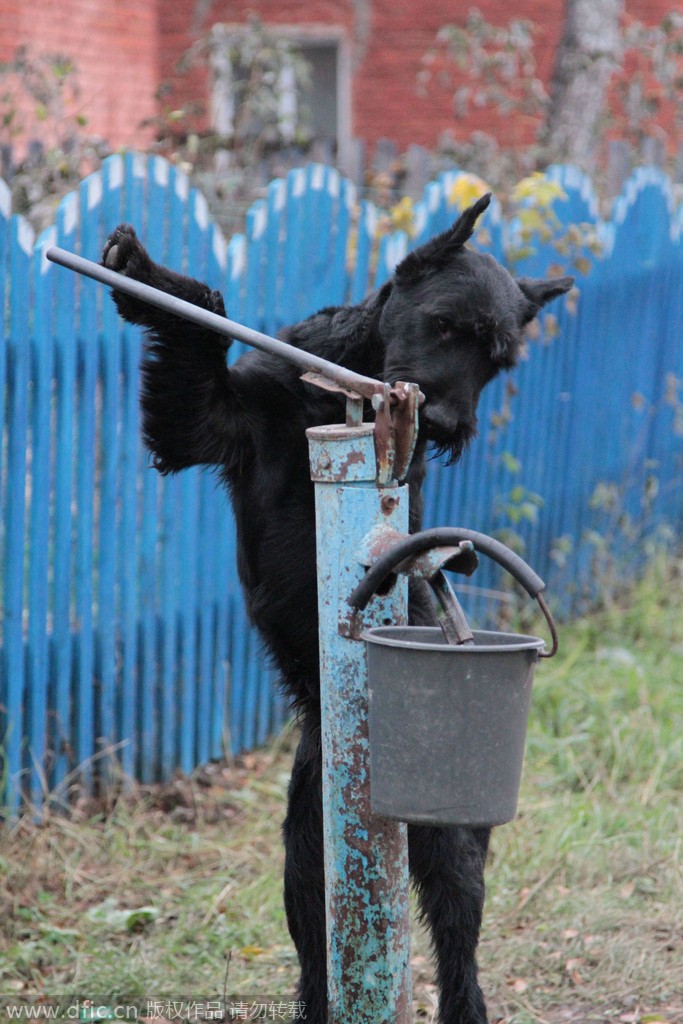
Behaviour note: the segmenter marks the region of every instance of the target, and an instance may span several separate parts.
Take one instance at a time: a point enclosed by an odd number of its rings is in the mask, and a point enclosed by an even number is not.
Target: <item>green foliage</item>
[[[673,8],[656,25],[646,25],[631,16],[625,21],[623,34],[624,62],[622,72],[615,77],[613,84],[614,97],[618,104],[615,115],[616,126],[622,136],[639,145],[643,138],[658,134],[662,129],[657,125],[662,116],[670,116],[678,130],[683,126],[683,12]]]
[[[208,58],[216,80],[224,69],[230,67],[230,82],[234,103],[234,121],[230,135],[222,140],[238,152],[243,163],[252,163],[255,149],[257,155],[270,146],[280,146],[296,142],[302,145],[310,140],[301,113],[296,119],[284,117],[282,106],[283,94],[287,89],[286,78],[290,79],[291,86],[298,94],[309,82],[309,67],[289,38],[263,24],[258,18],[252,16],[242,31],[227,31],[224,26],[214,25],[209,35],[193,47],[186,59],[188,64]]]
[[[87,120],[78,107],[79,98],[78,71],[71,57],[58,53],[36,55],[26,46],[19,46],[11,60],[0,63],[0,143],[10,155],[16,146],[29,147],[16,163],[0,167],[0,175],[10,181],[14,211],[27,217],[38,231],[51,223],[57,202],[65,194],[74,189],[85,175],[97,168],[109,150],[104,142],[86,132]]]
[[[535,172],[518,181],[509,191],[509,204],[517,219],[518,232],[515,238],[507,244],[506,257],[511,267],[540,250],[555,252],[556,259],[550,262],[547,272],[550,276],[571,273],[588,274],[593,259],[601,255],[602,249],[593,224],[587,223],[564,224],[558,215],[556,206],[567,200],[567,195],[559,184],[540,172]],[[551,328],[555,319],[550,313],[544,316],[546,340],[550,340],[557,332]],[[574,309],[575,294],[569,298],[569,308]]]
[[[553,151],[544,138],[551,98],[538,74],[538,49],[542,35],[533,21],[516,18],[495,26],[475,7],[460,22],[444,25],[438,32],[433,45],[424,55],[417,85],[422,95],[448,90],[453,98],[454,131],[442,138],[442,149],[459,165],[485,178],[496,188],[505,191],[517,179],[566,157]],[[613,74],[600,130],[598,166],[605,164],[608,140],[615,137],[629,140],[639,147],[646,137],[661,137],[661,121],[671,120],[680,127],[683,115],[683,15],[674,8],[655,26],[647,26],[629,15],[622,24],[622,61]],[[457,131],[457,124],[470,123],[474,113],[494,123],[493,134],[478,130]],[[496,126],[507,126],[513,118],[519,133],[512,143],[501,147],[496,140]]]
[[[656,503],[660,488],[660,463],[656,460],[642,458],[642,449],[653,419],[669,411],[671,429],[676,435],[683,424],[682,382],[671,372],[667,375],[664,393],[657,400],[649,401],[639,392],[633,396],[632,405],[640,420],[629,464],[619,480],[604,480],[597,483],[589,499],[589,506],[594,513],[594,527],[586,531],[578,541],[590,551],[591,574],[594,581],[594,591],[588,597],[609,606],[620,600],[626,580],[639,571],[647,560],[656,557],[660,552],[674,549],[678,538],[669,523],[657,521]]]
[[[511,524],[516,525],[526,522],[534,524],[538,521],[538,513],[544,502],[541,496],[527,489],[522,484],[517,484],[504,495],[498,495],[495,511],[496,515],[504,515]]]
[[[252,182],[254,171],[265,155],[294,144],[304,151],[311,138],[307,125],[308,111],[301,98],[310,81],[310,67],[290,38],[253,15],[237,29],[217,23],[185,53],[178,68],[180,75],[199,69],[209,68],[208,88],[212,94],[212,126],[205,127],[208,112],[204,104],[191,102],[178,107],[172,105],[172,88],[167,82],[161,85],[157,95],[164,106],[159,116],[143,123],[154,126],[157,137],[157,148],[172,160],[183,164],[186,171],[195,174],[210,203],[216,205],[221,201],[245,201],[253,197]]]
[[[683,789],[683,654],[680,617],[676,613],[676,595],[681,590],[680,566],[667,567],[665,560],[652,559],[641,582],[623,601],[570,627],[563,659],[540,677],[535,696],[532,738],[545,765],[552,766],[552,786],[592,793],[598,788],[616,799],[622,786],[642,791],[639,799],[644,806],[658,788],[667,793]]]
[[[463,24],[448,24],[439,29],[434,45],[423,57],[423,67],[418,80],[423,92],[436,76],[439,86],[449,88],[453,91],[456,118],[464,120],[485,106],[493,106],[503,115],[537,115],[543,111],[548,99],[546,91],[538,75],[534,44],[537,28],[531,20],[513,18],[504,26],[489,23],[477,8],[471,8]]]

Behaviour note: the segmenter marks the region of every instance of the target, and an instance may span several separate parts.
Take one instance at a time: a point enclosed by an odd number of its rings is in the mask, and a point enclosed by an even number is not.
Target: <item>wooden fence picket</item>
[[[4,700],[6,729],[5,740],[7,803],[13,811],[19,804],[27,733],[31,726],[26,720],[25,687],[26,652],[24,639],[25,627],[24,613],[26,594],[25,568],[26,564],[25,532],[26,518],[30,361],[31,263],[33,233],[24,219],[16,218],[11,223],[9,239],[9,278],[13,299],[9,312],[9,331],[7,339],[7,481],[5,494],[6,512],[4,545],[5,565],[3,650],[5,658]]]
[[[44,250],[55,242],[55,229],[49,229],[38,239],[32,269],[32,308],[33,321],[30,376],[32,381],[30,417],[30,447],[31,451],[29,533],[31,539],[27,599],[28,609],[27,664],[25,706],[27,722],[25,730],[28,742],[27,787],[29,800],[36,809],[40,807],[46,788],[44,768],[46,749],[48,692],[49,646],[48,620],[49,576],[52,421],[53,335],[52,327],[54,278],[49,272],[49,264],[44,257]]]

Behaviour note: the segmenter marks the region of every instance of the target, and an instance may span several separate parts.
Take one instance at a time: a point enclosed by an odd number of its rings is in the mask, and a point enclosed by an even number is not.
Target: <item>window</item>
[[[213,27],[210,63],[212,72],[211,121],[214,131],[233,139],[238,126],[244,131],[245,119],[239,116],[246,113],[247,129],[257,133],[268,124],[283,146],[294,144],[304,135],[308,136],[321,157],[337,160],[343,169],[347,165],[350,145],[350,60],[343,31],[328,28],[296,27],[259,28],[272,40],[285,40],[288,45],[267,68],[269,95],[254,99],[254,68],[259,56],[249,29],[242,26],[220,24]],[[308,82],[301,83],[296,63],[296,57],[301,57],[308,69]],[[249,112],[240,109],[245,102],[251,103]],[[294,54],[292,62],[288,63],[287,52]]]

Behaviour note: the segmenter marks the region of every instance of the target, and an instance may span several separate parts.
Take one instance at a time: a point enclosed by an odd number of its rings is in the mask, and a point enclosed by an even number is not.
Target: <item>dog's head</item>
[[[488,207],[491,195],[485,195],[459,217],[451,229],[409,254],[397,267],[393,280],[386,288],[379,326],[385,348],[384,379],[392,384],[399,380],[417,382],[426,398],[420,414],[420,435],[455,461],[476,431],[476,411],[481,389],[501,371],[515,365],[521,348],[524,328],[547,302],[571,289],[574,279],[567,277],[545,280],[515,279],[491,256],[466,247],[479,215]]]

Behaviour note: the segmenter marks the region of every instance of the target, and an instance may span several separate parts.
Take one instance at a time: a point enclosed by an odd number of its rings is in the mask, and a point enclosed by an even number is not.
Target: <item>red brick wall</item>
[[[253,11],[269,24],[342,27],[350,45],[354,68],[353,77],[351,131],[371,146],[379,137],[391,138],[401,149],[414,142],[432,148],[445,128],[456,129],[449,92],[432,89],[427,97],[419,96],[416,84],[422,55],[432,46],[437,30],[470,7],[445,0],[364,0],[277,0],[215,0],[202,6],[203,21],[197,17],[198,4],[180,4],[175,0],[160,0],[161,75],[173,78],[175,64],[191,42],[217,21],[241,22]],[[552,69],[553,53],[561,30],[564,0],[516,0],[504,7],[499,0],[478,0],[477,6],[490,22],[504,22],[512,15],[531,20],[538,25],[538,75],[547,82]],[[498,119],[488,111],[472,117],[466,133],[475,128],[494,133],[500,142],[512,144],[530,139],[534,126],[518,118]],[[626,0],[627,11],[646,22],[655,22],[676,5],[676,0]],[[175,77],[180,97],[203,97],[205,87],[197,74],[185,84]]]
[[[422,56],[433,42],[437,29],[469,7],[445,0],[274,0],[59,0],[0,0],[0,60],[9,58],[18,44],[27,43],[39,51],[61,51],[76,60],[81,88],[80,110],[88,119],[88,130],[107,138],[112,146],[144,146],[151,136],[138,125],[158,111],[153,93],[162,79],[174,78],[176,86],[173,103],[191,99],[206,100],[206,85],[201,73],[180,79],[174,68],[188,46],[216,21],[241,22],[253,11],[269,24],[331,26],[344,31],[353,65],[351,132],[371,146],[379,137],[390,137],[401,149],[414,142],[432,148],[445,128],[455,129],[449,92],[432,90],[427,98],[419,95],[415,84]],[[516,0],[505,8],[498,0],[478,0],[478,6],[489,21],[506,20],[511,13],[535,21],[539,27],[540,75],[547,78],[551,70],[553,50],[561,29],[563,0]],[[500,121],[485,113],[473,118],[468,127],[494,132],[501,142],[512,143],[528,138],[533,126],[512,118]],[[627,10],[644,21],[657,21],[677,0],[627,0]]]
[[[355,84],[355,133],[369,140],[383,136],[392,138],[402,148],[412,142],[432,148],[445,128],[458,129],[452,111],[452,94],[445,88],[430,88],[426,97],[418,95],[417,80],[423,55],[433,46],[436,33],[441,26],[455,20],[469,5],[458,5],[449,0],[433,0],[422,5],[419,17],[415,17],[415,6],[408,0],[375,0],[373,7],[372,32]],[[544,15],[539,25],[538,52],[544,55],[544,66],[538,69],[543,78],[550,73],[552,52],[559,34],[559,17],[563,0],[547,0],[542,6],[535,0],[516,0],[514,13],[516,17],[538,21],[539,11]],[[483,111],[458,131],[466,136],[474,128],[493,133],[504,143],[522,141],[517,135],[530,127],[513,120],[501,121],[490,112]],[[477,6],[487,20],[496,24],[512,12],[500,6],[500,0],[478,0]]]
[[[58,0],[0,0],[0,61],[11,58],[17,46],[27,44],[34,53],[60,53],[71,58],[77,66],[79,90],[78,110],[87,120],[86,131],[105,137],[113,148],[143,146],[151,139],[151,131],[139,129],[140,122],[156,113],[155,91],[159,82],[158,39],[158,0]]]

